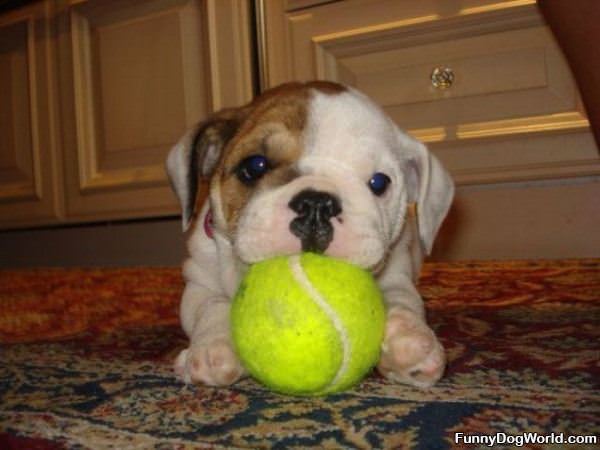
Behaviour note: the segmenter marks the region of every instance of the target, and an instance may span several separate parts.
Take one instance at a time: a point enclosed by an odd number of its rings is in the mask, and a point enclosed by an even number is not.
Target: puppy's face
[[[408,201],[418,202],[424,174],[429,177],[430,157],[423,146],[399,131],[377,106],[360,93],[333,83],[314,82],[307,84],[291,84],[269,91],[249,105],[239,109],[225,111],[208,122],[213,124],[197,130],[192,142],[192,149],[186,152],[186,140],[173,150],[168,163],[169,172],[179,196],[194,196],[180,179],[187,160],[193,160],[185,178],[190,181],[195,171],[201,176],[210,176],[210,198],[217,229],[229,238],[241,260],[250,263],[278,255],[312,251],[344,259],[366,268],[373,268],[382,262],[388,249],[402,231]],[[439,202],[445,216],[451,194]],[[437,175],[443,184],[452,184],[443,170]],[[421,169],[424,163],[429,164],[426,175]]]

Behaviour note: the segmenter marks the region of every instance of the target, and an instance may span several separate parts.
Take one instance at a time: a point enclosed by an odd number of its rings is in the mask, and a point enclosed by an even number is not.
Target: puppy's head
[[[453,186],[450,178],[438,161],[423,145],[399,130],[380,108],[356,90],[330,82],[289,83],[268,91],[247,106],[220,111],[187,134],[172,150],[167,161],[167,169],[182,206],[184,230],[189,227],[197,210],[197,191],[201,180],[209,180],[211,205],[216,231],[229,239],[243,262],[251,263],[276,255],[313,251],[345,259],[366,268],[372,268],[382,262],[388,249],[398,238],[403,228],[407,203],[417,203],[420,241],[429,253],[435,236],[452,200]],[[192,233],[203,233],[201,226]]]

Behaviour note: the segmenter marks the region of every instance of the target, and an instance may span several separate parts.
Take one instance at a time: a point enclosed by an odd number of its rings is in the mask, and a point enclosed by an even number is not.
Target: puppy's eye
[[[391,182],[390,176],[380,172],[376,172],[370,179],[368,184],[370,189],[376,196],[380,196],[384,194],[388,187]]]
[[[241,182],[247,185],[251,185],[259,179],[271,168],[268,159],[262,155],[251,155],[240,162],[236,169],[236,175]]]

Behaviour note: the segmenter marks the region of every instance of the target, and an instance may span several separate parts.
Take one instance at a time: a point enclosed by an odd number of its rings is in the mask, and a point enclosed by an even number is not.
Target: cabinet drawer
[[[538,114],[548,114],[562,111],[566,107],[577,108],[577,98],[568,72],[560,60],[557,47],[547,45],[551,38],[543,27],[535,27],[530,29],[495,33],[384,51],[336,59],[331,53],[323,58],[334,58],[336,63],[320,74],[327,78],[336,78],[358,87],[367,93],[390,113],[404,128],[415,129],[447,125],[457,125],[485,120],[493,120]]]
[[[342,82],[357,87],[379,103],[400,126],[428,144],[450,170],[458,184],[473,184],[599,174],[600,166],[598,156],[573,78],[559,48],[541,18],[534,1],[449,1],[442,2],[407,0],[402,2],[351,0],[295,10],[279,10],[270,2],[263,2],[265,21],[262,71],[265,88],[293,79],[306,80],[316,78]]]

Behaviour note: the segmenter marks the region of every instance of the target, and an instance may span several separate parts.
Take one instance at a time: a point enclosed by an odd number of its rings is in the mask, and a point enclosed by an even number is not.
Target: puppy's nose
[[[289,223],[290,231],[301,240],[302,250],[320,253],[325,251],[333,238],[334,229],[330,222],[331,218],[339,215],[342,211],[341,204],[337,197],[329,193],[310,189],[307,189],[300,192],[293,197],[288,205],[298,215]]]

